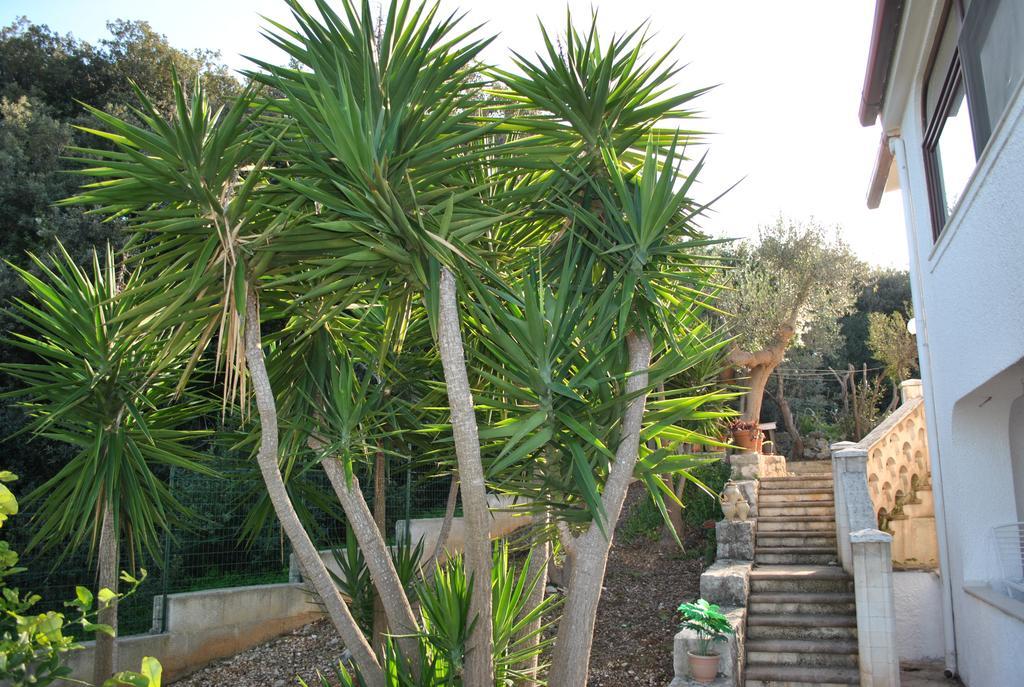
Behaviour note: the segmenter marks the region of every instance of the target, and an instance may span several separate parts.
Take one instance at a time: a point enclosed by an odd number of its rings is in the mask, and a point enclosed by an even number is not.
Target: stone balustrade
[[[878,529],[893,535],[893,563],[900,568],[935,568],[938,564],[938,550],[931,485],[925,414],[920,380],[908,380],[901,384],[902,404],[855,446],[867,451],[866,471],[869,491]]]

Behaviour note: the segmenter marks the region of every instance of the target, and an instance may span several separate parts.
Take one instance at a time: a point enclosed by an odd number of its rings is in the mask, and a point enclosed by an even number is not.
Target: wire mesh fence
[[[176,497],[190,512],[186,520],[165,535],[161,551],[138,558],[123,550],[119,567],[135,574],[144,567],[149,575],[136,593],[118,604],[119,635],[160,632],[167,613],[154,612],[154,599],[181,592],[288,582],[290,546],[265,498],[258,474],[253,468],[223,471],[220,478],[178,473],[171,475],[170,485]],[[21,552],[20,566],[28,569],[9,578],[10,585],[42,596],[35,612],[63,611],[63,602],[74,598],[76,585],[95,587],[98,572],[86,546],[70,550],[62,544],[26,551],[26,546],[32,535],[32,512],[20,513],[4,533],[13,550]],[[443,515],[451,478],[433,478],[414,469],[390,473],[386,482],[386,532],[389,540],[394,539],[396,522],[405,518],[431,517]],[[288,482],[314,544],[322,550],[345,544],[346,524],[322,471],[316,469]],[[362,483],[371,510],[374,506],[372,481]]]

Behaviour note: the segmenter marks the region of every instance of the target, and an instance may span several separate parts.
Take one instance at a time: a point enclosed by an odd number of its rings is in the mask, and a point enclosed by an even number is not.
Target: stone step
[[[787,462],[787,471],[792,475],[832,475],[832,463],[830,459],[822,459],[820,460],[795,460]]]
[[[785,489],[765,490],[759,491],[758,500],[759,507],[771,503],[784,503],[792,501],[827,501],[832,502],[834,494],[831,489],[818,489],[796,488],[790,489]]]
[[[804,533],[817,532],[835,532],[835,520],[833,515],[805,516],[759,516],[757,523],[758,533],[781,532],[800,532]]]
[[[760,478],[759,485],[760,493],[769,492],[781,489],[798,489],[802,488],[811,489],[833,491],[833,480],[831,476],[813,477],[815,476],[792,476],[790,477]]]
[[[854,641],[824,640],[748,640],[746,644],[746,659],[747,663],[785,665],[818,666],[837,666],[858,668],[858,644]]]
[[[758,546],[773,549],[780,547],[827,547],[832,550],[836,551],[836,536],[835,530],[830,532],[759,532],[756,541]]]
[[[797,516],[810,515],[826,515],[834,517],[835,513],[834,505],[832,501],[796,501],[787,503],[777,503],[761,504],[757,517]]]
[[[748,663],[745,672],[745,687],[841,687],[860,684],[859,670],[855,668],[832,666],[828,667],[822,666],[811,667],[807,666],[788,666],[772,664]]]
[[[767,593],[818,593],[837,592],[848,593],[853,591],[853,580],[842,568],[835,566],[807,565],[763,565],[750,570],[750,588],[752,593],[762,592]]]
[[[836,537],[834,532],[814,532],[810,533],[796,532],[780,532],[758,533],[756,540],[756,547],[776,548],[794,546],[799,547],[811,546],[816,547],[827,547],[836,552]]]
[[[748,609],[750,613],[789,613],[809,615],[816,614],[830,615],[855,614],[856,607],[854,594],[845,592],[819,593],[802,593],[798,592],[784,593],[776,593],[754,592],[749,597]]]
[[[750,614],[747,619],[747,638],[751,640],[838,640],[855,641],[857,636],[856,616],[813,614],[760,615]]]
[[[775,565],[803,564],[812,565],[826,565],[837,562],[838,556],[835,548],[821,547],[782,547],[778,548],[759,547],[755,548],[755,563]]]

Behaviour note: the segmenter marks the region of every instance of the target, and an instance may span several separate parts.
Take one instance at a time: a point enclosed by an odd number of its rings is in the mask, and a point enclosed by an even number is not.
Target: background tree
[[[28,498],[42,503],[33,521],[34,533],[29,546],[56,547],[66,542],[72,547],[90,543],[98,561],[98,585],[116,593],[124,541],[133,561],[144,551],[158,559],[164,531],[181,521],[184,511],[154,471],[159,466],[170,466],[210,473],[202,456],[189,445],[204,433],[185,429],[204,406],[190,398],[174,401],[180,366],[160,358],[158,347],[132,334],[121,317],[132,306],[122,292],[114,257],[109,248],[102,266],[94,253],[91,274],[80,270],[66,253],[50,261],[52,268],[34,258],[43,280],[18,269],[31,292],[31,302],[19,301],[13,315],[27,332],[6,342],[35,356],[35,362],[3,365],[2,370],[25,385],[6,396],[16,396],[32,418],[27,431],[74,447],[75,456]],[[101,684],[114,673],[114,637],[99,631],[94,662],[94,684]],[[117,598],[99,612],[99,623],[117,629]],[[130,276],[124,293],[132,294]]]
[[[81,180],[66,172],[73,146],[95,145],[94,137],[74,126],[97,127],[97,120],[82,107],[82,101],[130,117],[128,106],[139,104],[129,78],[147,95],[160,103],[172,103],[171,66],[180,74],[209,84],[221,101],[239,93],[240,85],[219,62],[214,51],[180,51],[144,22],[111,21],[112,37],[94,45],[21,18],[0,29],[0,159],[6,172],[0,179],[0,274],[0,303],[30,296],[28,287],[15,268],[23,269],[39,278],[50,254],[67,253],[75,265],[90,270],[93,250],[103,253],[109,243],[117,253],[126,238],[121,222],[88,214],[88,207],[60,205],[56,202],[75,194]],[[10,451],[8,467],[21,474],[28,492],[58,472],[75,455],[68,445],[39,436],[24,450]],[[22,408],[11,401],[0,399],[0,440],[22,431],[30,421]],[[0,341],[0,363],[26,363],[36,361],[35,355]],[[22,331],[21,324],[0,308],[0,329],[6,332]],[[13,389],[16,382],[0,374],[0,391]],[[40,257],[40,265],[27,257],[28,250]]]
[[[889,379],[892,385],[892,397],[889,410],[893,410],[899,403],[899,392],[898,385],[909,378],[918,367],[918,359],[916,337],[908,331],[907,323],[900,311],[894,311],[887,314],[874,312],[868,314],[868,344],[874,357],[883,363],[885,376]]]
[[[831,231],[811,221],[800,223],[780,218],[774,224],[761,228],[757,241],[740,245],[729,288],[723,291],[722,307],[732,315],[729,325],[737,340],[728,357],[732,364],[748,371],[748,389],[743,406],[743,420],[759,423],[765,387],[772,373],[784,359],[788,349],[804,345],[803,337],[812,328],[823,335],[834,336],[841,316],[849,312],[854,301],[854,277],[862,267],[844,243]]]

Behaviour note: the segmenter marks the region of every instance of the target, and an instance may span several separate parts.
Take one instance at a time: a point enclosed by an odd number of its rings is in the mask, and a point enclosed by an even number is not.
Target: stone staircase
[[[803,465],[792,463],[791,476],[760,479],[754,567],[751,572],[745,647],[745,683],[747,687],[790,687],[846,685],[859,685],[859,677],[855,601],[852,578],[838,565],[832,478],[829,461],[816,461]]]

